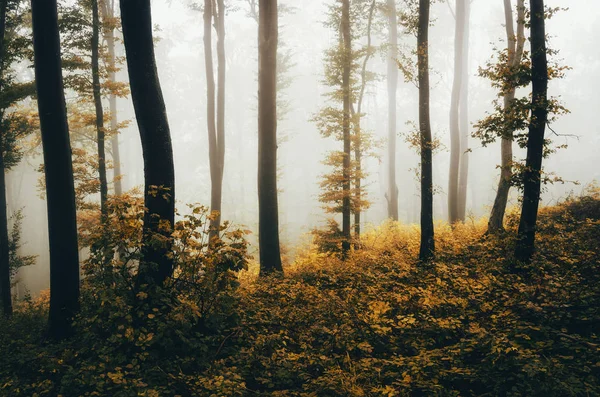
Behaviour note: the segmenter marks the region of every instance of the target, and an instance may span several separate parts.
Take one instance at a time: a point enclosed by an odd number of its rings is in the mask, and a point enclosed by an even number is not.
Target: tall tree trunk
[[[488,233],[495,234],[504,230],[504,218],[508,200],[512,176],[512,166],[513,156],[512,143],[513,139],[512,132],[507,136],[503,136],[501,142],[501,171],[500,178],[496,195],[488,224]],[[524,0],[518,0],[517,5],[517,33],[515,38],[513,17],[511,0],[504,0],[505,21],[508,50],[508,57],[507,61],[510,67],[515,67],[521,63],[524,47],[525,38],[524,35],[524,23],[525,13]],[[515,98],[515,89],[513,86],[504,96],[504,108],[506,112],[511,103]]]
[[[516,260],[523,263],[530,263],[535,249],[535,236],[541,185],[541,177],[545,129],[548,117],[547,99],[548,81],[548,69],[546,44],[544,0],[530,0],[531,28],[531,39],[532,91],[532,109],[528,135],[526,165],[523,177],[524,188],[522,208],[515,252]]]
[[[461,95],[462,91],[463,63],[465,16],[465,4],[467,0],[456,0],[455,5],[455,28],[454,51],[454,76],[451,96],[450,119],[450,160],[448,194],[448,211],[450,224],[453,224],[459,220],[459,206],[458,193],[459,175],[461,155],[461,141],[460,120],[459,113],[462,100]]]
[[[117,97],[114,92],[111,92],[109,98],[110,123],[110,127],[112,135],[111,140],[111,147],[113,163],[114,187],[115,195],[119,196],[123,193],[121,177],[122,178],[119,141],[118,138],[118,122]],[[112,25],[114,17],[114,0],[101,0],[101,8],[104,20],[111,19],[111,23],[110,27],[104,30],[103,33],[107,46],[109,67],[108,76],[109,81],[116,82],[116,67],[115,40],[114,29]]]
[[[278,11],[277,0],[260,0],[259,5],[259,80],[258,103],[258,159],[259,229],[260,274],[265,275],[275,272],[283,271],[280,251],[277,186],[277,54],[278,32]]]
[[[104,113],[102,104],[100,80],[99,69],[99,37],[100,25],[98,0],[92,0],[92,20],[93,30],[91,42],[92,51],[92,57],[91,61],[93,82],[93,95],[95,108],[97,139],[98,163],[98,169],[100,185],[100,202],[102,223],[106,222],[107,211],[106,204],[108,192],[108,188],[106,171],[105,146]]]
[[[216,9],[213,1],[205,0],[204,11],[204,44],[207,81],[207,119],[209,139],[209,156],[211,180],[211,209],[214,218],[211,220],[209,236],[210,240],[218,236],[221,222],[222,190],[224,167],[225,141],[225,79],[226,73],[225,44],[225,31],[224,24],[225,10],[223,0],[216,0]],[[215,93],[214,73],[212,51],[212,34],[210,29],[212,20],[214,18],[217,37],[217,89]]]
[[[470,0],[464,0],[464,25],[462,56],[462,66],[461,89],[459,110],[460,140],[460,161],[457,198],[458,216],[459,221],[464,222],[466,217],[467,188],[468,182],[469,158],[469,141],[470,135],[469,110],[469,47],[470,25]]]
[[[72,334],[71,320],[79,308],[79,266],[75,199],[71,151],[62,76],[60,43],[56,0],[31,0],[35,75],[44,159],[47,205],[50,260],[50,290],[49,335],[55,339],[64,339]]]
[[[163,97],[156,67],[153,42],[150,0],[121,0],[120,4],[123,33],[132,99],[139,129],[142,146],[144,163],[145,195],[144,236],[141,261],[138,276],[138,283],[160,285],[173,274],[173,260],[170,254],[172,245],[172,233],[174,221],[175,189],[173,155],[170,131]]]
[[[342,257],[346,258],[350,249],[351,237],[350,223],[351,209],[351,178],[350,174],[351,140],[350,128],[351,94],[350,80],[352,57],[351,41],[350,22],[350,0],[342,0],[342,14],[341,25],[343,46],[342,51],[343,66],[342,77],[343,109],[343,145],[344,153],[342,175],[343,180],[342,185],[343,196],[342,205],[342,232],[343,236],[342,247]]]
[[[396,136],[397,122],[396,97],[398,81],[398,66],[396,62],[398,42],[396,0],[387,0],[387,6],[389,30],[389,42],[390,50],[388,58],[387,67],[388,109],[388,190],[387,195],[388,213],[388,217],[396,221],[398,220],[398,189],[396,181]]]
[[[10,317],[13,311],[12,304],[9,251],[8,224],[5,174],[6,170],[4,159],[4,150],[3,137],[4,131],[0,128],[0,298],[2,301],[3,313],[6,317]],[[5,34],[6,24],[7,0],[0,0],[0,67],[4,65]],[[0,70],[0,94],[3,90],[3,75],[4,70]],[[0,113],[0,121],[5,116]]]
[[[421,159],[421,237],[419,258],[423,261],[430,261],[434,256],[435,250],[433,216],[433,188],[432,165],[432,138],[429,101],[430,93],[428,52],[428,34],[429,22],[430,0],[419,0],[419,16],[417,42],[418,50],[419,117],[420,133]]]
[[[371,56],[372,39],[371,34],[373,17],[377,1],[373,0],[369,9],[367,28],[367,43],[366,52],[361,69],[361,83],[357,106],[357,111],[355,115],[355,160],[355,187],[354,225],[355,239],[358,241],[361,231],[361,218],[363,193],[362,188],[362,180],[363,176],[362,169],[362,129],[361,125],[362,109],[367,81],[367,66]]]

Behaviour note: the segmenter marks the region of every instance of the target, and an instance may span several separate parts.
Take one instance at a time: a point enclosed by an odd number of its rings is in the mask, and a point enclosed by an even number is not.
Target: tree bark
[[[175,183],[172,145],[167,115],[156,66],[153,42],[150,0],[121,0],[120,4],[123,33],[132,99],[139,129],[142,146],[144,165],[145,194],[144,237],[141,261],[138,276],[138,283],[160,285],[173,274],[173,260],[170,255],[172,243],[171,235],[174,223]]]
[[[3,135],[6,132],[0,129],[0,299],[2,300],[3,314],[7,317],[11,317],[13,309],[12,305],[9,252],[8,223],[5,174],[6,170],[4,159],[4,152]],[[5,37],[7,4],[8,0],[0,0],[0,66],[4,64]],[[4,89],[3,78],[4,70],[0,70],[0,92]]]
[[[428,261],[433,259],[435,251],[433,216],[433,188],[432,165],[432,138],[429,101],[430,93],[428,52],[428,34],[429,22],[430,0],[419,0],[419,15],[417,41],[418,63],[419,107],[420,140],[421,152],[421,237],[419,257],[421,261]]]
[[[470,129],[469,116],[469,56],[470,16],[470,0],[464,0],[464,25],[461,70],[462,68],[460,101],[459,110],[460,140],[460,160],[457,198],[458,220],[464,223],[466,216],[467,189],[468,183],[469,157],[470,157],[469,148]]]
[[[396,181],[396,149],[397,119],[396,98],[398,82],[398,66],[396,62],[398,48],[398,36],[396,8],[395,0],[387,0],[389,32],[389,39],[390,52],[388,57],[387,68],[388,109],[388,190],[387,195],[388,213],[388,217],[397,222],[399,218],[398,213],[398,189]]]
[[[102,223],[106,223],[107,211],[106,204],[108,192],[108,188],[106,170],[105,145],[104,113],[102,104],[100,80],[99,69],[99,37],[100,25],[98,0],[92,0],[92,20],[93,30],[91,42],[92,53],[91,64],[92,68],[93,94],[96,120],[95,121],[97,135],[98,169],[100,185],[100,197],[101,219]]]
[[[342,205],[342,232],[343,236],[342,247],[342,257],[346,258],[350,249],[351,241],[350,219],[351,215],[351,187],[350,166],[351,148],[350,117],[351,95],[350,78],[352,58],[350,23],[350,0],[342,0],[342,14],[341,25],[343,46],[342,50],[343,56],[342,86],[343,100],[343,142],[344,152],[342,176],[343,180],[342,185],[343,196]]]
[[[120,156],[120,151],[118,135],[118,122],[117,97],[114,92],[111,92],[109,98],[110,123],[111,135],[111,147],[113,163],[114,189],[115,195],[119,196],[123,193],[122,182],[122,176]],[[116,82],[116,66],[115,43],[114,29],[111,25],[111,27],[103,31],[106,42],[109,59],[109,65],[108,77],[111,82]],[[103,17],[104,20],[114,18],[114,0],[101,0]]]
[[[522,263],[529,263],[534,253],[535,247],[535,236],[541,186],[541,177],[545,129],[548,117],[547,99],[548,81],[548,65],[547,61],[544,0],[530,0],[531,25],[531,39],[532,91],[532,109],[528,135],[526,165],[523,177],[524,187],[522,208],[515,252],[515,259]]]
[[[260,0],[259,5],[259,80],[258,103],[258,159],[259,229],[260,276],[283,271],[281,260],[279,234],[278,204],[277,187],[277,54],[278,32],[278,9],[277,0]]]
[[[488,234],[496,234],[504,230],[504,218],[511,186],[513,154],[512,145],[513,138],[512,132],[507,136],[503,136],[501,142],[501,173],[496,195],[488,224]],[[518,0],[517,7],[517,33],[515,38],[513,17],[511,0],[504,0],[505,22],[507,38],[508,63],[510,67],[515,67],[521,63],[524,47],[524,19],[525,17],[524,0]],[[511,103],[515,98],[515,89],[513,86],[504,96],[504,108],[506,112]]]
[[[45,172],[50,258],[50,290],[49,337],[56,339],[64,339],[72,334],[71,320],[79,308],[79,266],[75,199],[72,162],[63,83],[60,53],[60,43],[56,0],[31,0],[33,34],[34,62]]]
[[[448,207],[449,223],[453,224],[459,221],[459,202],[458,195],[459,175],[461,156],[461,150],[460,107],[462,100],[461,96],[462,92],[463,64],[463,60],[465,24],[465,4],[467,0],[456,0],[455,5],[455,27],[454,50],[454,76],[451,96],[450,119],[450,160],[448,194]]]

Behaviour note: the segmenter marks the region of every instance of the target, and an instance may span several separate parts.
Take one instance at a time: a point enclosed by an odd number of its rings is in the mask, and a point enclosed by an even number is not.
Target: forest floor
[[[419,240],[418,229],[389,222],[363,235],[360,248],[345,262],[318,252],[314,245],[301,250],[283,277],[259,280],[246,273],[231,291],[210,296],[165,297],[167,309],[152,307],[137,311],[148,321],[138,322],[133,306],[116,290],[107,297],[83,288],[82,315],[77,321],[75,337],[63,343],[51,343],[42,339],[48,300],[41,299],[20,305],[12,321],[0,320],[0,396],[384,396],[425,395],[456,396],[599,396],[600,388],[600,196],[597,192],[540,210],[537,252],[533,263],[516,274],[510,272],[517,216],[510,214],[505,236],[484,236],[486,221],[470,221],[453,229],[441,224],[436,227],[436,261],[425,266],[415,261]]]

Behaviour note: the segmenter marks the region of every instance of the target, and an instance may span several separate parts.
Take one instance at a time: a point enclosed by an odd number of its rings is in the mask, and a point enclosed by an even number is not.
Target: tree
[[[532,87],[531,110],[531,120],[528,134],[526,163],[523,178],[524,189],[523,194],[523,201],[515,251],[516,260],[523,263],[530,263],[535,247],[535,233],[541,189],[541,182],[542,162],[544,154],[544,137],[546,125],[548,118],[548,82],[549,78],[546,43],[544,0],[530,0],[531,28],[531,59]]]
[[[57,4],[57,0],[32,0],[31,6],[33,33],[34,61],[40,123],[44,156],[50,256],[50,291],[49,336],[55,339],[64,339],[72,333],[71,320],[79,308],[79,266],[75,199],[71,153],[61,66]]]
[[[419,119],[421,163],[421,237],[419,258],[423,261],[430,261],[434,256],[435,250],[433,216],[433,178],[432,157],[433,145],[430,118],[429,96],[430,98],[428,36],[429,24],[430,0],[419,0],[419,8],[417,40],[419,103]]]
[[[396,98],[398,79],[398,67],[396,61],[398,50],[398,34],[396,4],[395,0],[387,0],[387,7],[389,31],[389,52],[387,64],[388,112],[388,189],[386,197],[388,206],[388,217],[396,221],[398,220],[398,189],[396,181],[396,128],[397,123]]]
[[[366,36],[367,34],[367,43],[360,73],[360,89],[358,95],[356,113],[352,103],[351,107],[353,119],[354,139],[354,161],[355,165],[354,176],[354,202],[352,207],[354,214],[354,230],[356,239],[360,238],[360,231],[361,213],[363,206],[367,205],[363,197],[363,191],[361,187],[361,182],[364,177],[362,167],[363,145],[364,135],[361,128],[362,106],[365,94],[366,85],[369,79],[367,75],[367,67],[369,60],[373,54],[371,33],[374,13],[377,1],[373,0],[368,10],[367,27]]]
[[[5,175],[13,167],[19,163],[23,155],[22,147],[19,143],[25,136],[37,130],[38,126],[31,122],[27,109],[22,110],[13,108],[16,103],[35,94],[35,86],[33,82],[20,83],[17,78],[17,74],[13,65],[19,64],[31,50],[31,37],[22,28],[29,13],[28,7],[22,7],[23,1],[0,1],[0,298],[3,304],[3,311],[6,316],[10,316],[12,312],[11,281],[15,271],[17,254],[13,249],[15,245],[12,240],[20,231],[20,214],[13,214],[13,231],[9,233],[7,202],[7,189]],[[30,259],[19,263],[31,263]]]
[[[488,233],[495,234],[504,230],[504,217],[508,200],[510,188],[512,184],[513,152],[512,148],[513,136],[514,131],[510,130],[504,133],[501,139],[501,172],[496,195],[488,223]],[[515,37],[512,7],[511,0],[504,0],[505,21],[507,40],[507,64],[508,68],[515,69],[520,65],[523,56],[525,37],[524,38],[525,16],[525,9],[524,0],[518,0],[517,5],[517,32]],[[503,107],[505,112],[509,111],[511,105],[515,98],[516,85],[514,81],[511,81],[504,95],[504,102]]]
[[[95,110],[95,119],[97,138],[98,164],[98,170],[100,185],[100,199],[101,219],[103,223],[106,222],[107,212],[106,204],[108,193],[108,187],[106,171],[105,146],[104,112],[102,104],[99,65],[99,38],[100,24],[98,0],[92,0],[92,27],[93,31],[91,41],[91,58],[93,89],[93,94]]]
[[[12,315],[11,284],[10,277],[9,247],[8,227],[5,174],[3,132],[0,130],[0,299],[2,299],[3,313],[8,317]],[[0,0],[0,68],[4,63],[4,49],[6,22],[7,4],[8,0]],[[0,89],[1,90],[5,84],[1,84]],[[0,75],[0,84],[3,82]]]
[[[465,27],[467,23],[467,14],[468,0],[456,0],[455,15],[454,64],[454,76],[451,96],[450,119],[450,160],[448,194],[448,206],[449,222],[453,224],[458,221],[462,220],[459,214],[459,179],[463,149],[461,127],[461,111],[465,106],[465,98],[462,97],[464,84],[463,79],[467,65],[464,63],[465,59]]]
[[[469,113],[469,46],[470,24],[470,4],[472,0],[465,0],[464,32],[463,51],[461,86],[461,97],[459,111],[461,136],[459,176],[458,187],[458,219],[464,223],[466,216],[466,210],[468,179],[470,148],[469,147],[470,130]]]
[[[131,93],[142,144],[145,182],[144,198],[146,210],[143,224],[144,240],[138,278],[140,284],[160,285],[173,274],[173,260],[170,254],[172,243],[172,233],[174,224],[175,186],[173,155],[170,131],[163,97],[157,71],[153,44],[150,0],[121,0],[120,5],[123,34]]]
[[[211,184],[211,209],[213,213],[211,221],[211,229],[210,238],[212,239],[218,236],[220,227],[222,198],[222,188],[224,167],[225,145],[225,88],[226,66],[224,41],[225,43],[225,29],[224,25],[225,9],[223,0],[216,0],[216,10],[212,0],[205,0],[204,7],[204,40],[205,64],[207,83],[207,119]],[[213,18],[217,37],[217,80],[216,105],[215,104],[215,87],[213,66],[211,25]]]
[[[115,52],[115,31],[116,27],[114,11],[114,0],[100,0],[100,9],[102,13],[103,27],[103,35],[106,42],[108,57],[108,78],[111,85],[115,86],[116,82],[117,62]],[[110,128],[112,136],[111,141],[111,147],[113,163],[114,185],[115,195],[121,195],[123,191],[122,186],[121,177],[120,150],[118,136],[118,127],[117,96],[114,90],[111,90],[109,98],[110,122]]]
[[[264,275],[277,271],[282,271],[279,237],[277,183],[277,53],[278,31],[278,8],[276,0],[259,0],[259,66],[258,119],[258,159],[259,227],[260,274]]]
[[[350,166],[351,146],[350,123],[351,88],[352,48],[352,44],[350,22],[350,0],[342,0],[341,28],[342,46],[342,78],[343,112],[342,130],[343,136],[343,154],[342,177],[342,232],[344,240],[342,242],[342,256],[346,257],[350,248],[351,235],[350,226],[351,200],[350,193],[351,183]]]

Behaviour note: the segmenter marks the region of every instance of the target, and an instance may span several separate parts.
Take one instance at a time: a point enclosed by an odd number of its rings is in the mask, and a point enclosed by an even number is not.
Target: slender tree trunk
[[[398,222],[398,189],[396,181],[396,148],[397,120],[396,97],[398,81],[398,66],[396,62],[398,48],[397,15],[395,0],[387,0],[389,32],[389,42],[390,50],[388,58],[387,67],[388,99],[388,190],[387,195],[388,213],[388,217]]]
[[[118,137],[118,122],[117,97],[114,92],[111,92],[109,98],[110,123],[110,127],[112,135],[111,140],[111,147],[113,163],[114,187],[115,195],[119,196],[123,193],[121,177],[122,177],[119,142]],[[111,26],[103,31],[106,42],[109,59],[109,65],[108,77],[111,82],[116,82],[116,66],[115,43],[114,28]],[[103,20],[111,19],[111,25],[114,18],[114,0],[101,0],[103,16]]]
[[[421,149],[421,238],[419,259],[423,261],[430,261],[434,256],[435,251],[433,215],[432,145],[432,134],[431,130],[429,100],[430,95],[428,51],[428,36],[429,20],[430,0],[419,0],[419,16],[417,44],[418,46],[418,73],[419,95],[419,117]]]
[[[470,25],[470,0],[464,0],[464,27],[461,69],[462,69],[460,103],[459,107],[460,143],[460,161],[457,198],[458,214],[458,220],[463,223],[466,218],[467,186],[468,186],[469,155],[470,122],[469,124],[469,47]]]
[[[31,0],[35,74],[44,159],[47,205],[50,258],[50,290],[49,335],[55,339],[64,339],[72,334],[71,320],[79,308],[79,266],[75,199],[71,151],[62,76],[57,8],[57,0]]]
[[[204,0],[204,12],[203,16],[204,20],[204,44],[205,66],[207,86],[207,128],[209,148],[209,158],[211,182],[211,211],[218,211],[220,214],[220,201],[221,203],[220,191],[218,159],[218,144],[215,115],[216,109],[215,99],[216,95],[212,49],[212,30],[213,0]],[[218,236],[219,220],[215,217],[211,222],[210,239]]]
[[[361,83],[357,106],[357,111],[355,115],[355,121],[356,125],[355,130],[355,175],[354,179],[355,185],[354,226],[355,238],[357,242],[360,237],[361,229],[361,219],[363,192],[362,191],[362,180],[363,176],[362,167],[362,129],[361,124],[362,112],[362,108],[367,81],[367,66],[371,56],[372,37],[371,36],[373,17],[377,1],[373,0],[369,9],[367,28],[367,46],[361,69]]]
[[[224,45],[225,41],[225,33],[224,22],[225,12],[223,0],[217,0],[217,8],[211,7],[213,13],[217,35],[217,82],[216,105],[216,131],[214,136],[212,145],[209,149],[209,154],[211,166],[211,210],[214,214],[214,218],[211,223],[210,239],[218,236],[221,220],[222,198],[222,190],[224,167],[225,141],[225,84],[226,68],[225,49]],[[209,137],[209,145],[211,140]]]
[[[141,139],[144,163],[145,195],[144,236],[141,261],[138,276],[138,283],[160,285],[173,274],[173,260],[171,256],[172,239],[171,235],[174,222],[175,190],[173,155],[170,131],[163,97],[156,67],[153,42],[150,0],[121,0],[120,4],[122,24],[132,99]]]
[[[451,225],[459,220],[459,206],[458,193],[459,175],[461,155],[461,141],[460,120],[459,113],[462,100],[461,95],[462,91],[463,65],[465,14],[465,4],[467,0],[456,0],[454,52],[454,77],[451,96],[450,121],[450,160],[448,194],[448,205],[449,221]]]
[[[511,185],[513,156],[512,143],[513,139],[512,132],[507,136],[503,136],[501,143],[501,173],[496,195],[488,224],[488,233],[495,234],[504,230],[504,218],[508,200]],[[517,34],[515,38],[515,34],[511,0],[504,0],[505,22],[507,38],[508,52],[508,63],[511,67],[515,67],[521,63],[524,47],[524,11],[524,0],[518,0],[517,7]],[[504,109],[507,110],[512,102],[515,98],[515,89],[514,87],[504,94]]]
[[[98,169],[100,185],[100,202],[102,223],[106,222],[107,211],[106,204],[108,192],[108,188],[106,171],[105,146],[104,113],[102,104],[100,80],[99,69],[99,36],[100,26],[98,0],[92,0],[92,20],[93,30],[91,43],[92,51],[92,59],[91,59],[93,83],[93,95],[95,108],[97,139],[98,163]]]
[[[351,140],[350,128],[351,104],[351,95],[350,78],[352,58],[350,23],[350,0],[342,0],[342,16],[341,25],[343,46],[342,50],[343,56],[342,87],[343,97],[343,141],[344,153],[342,175],[343,180],[342,187],[343,192],[342,209],[342,232],[343,236],[342,247],[342,257],[346,258],[350,249],[351,239],[350,217],[351,215],[351,178],[350,174]]]
[[[275,272],[283,272],[280,252],[277,183],[277,54],[278,32],[278,11],[277,0],[260,0],[259,5],[259,81],[258,104],[258,159],[259,229],[260,274],[265,275]]]
[[[528,134],[526,164],[523,178],[524,184],[523,201],[515,253],[516,260],[523,263],[530,263],[535,249],[535,236],[541,185],[541,177],[545,129],[548,117],[547,99],[548,81],[548,65],[547,60],[544,6],[544,0],[530,0],[531,24],[531,39],[532,89],[532,111]]]
[[[9,253],[8,223],[5,174],[6,170],[4,159],[4,152],[3,135],[6,133],[0,127],[0,298],[2,301],[3,313],[6,317],[10,317],[13,311],[12,304]],[[0,68],[3,64],[4,59],[6,19],[7,5],[8,0],[0,0]],[[3,70],[0,70],[0,93],[3,89]],[[0,120],[4,118],[4,114],[0,114]]]

